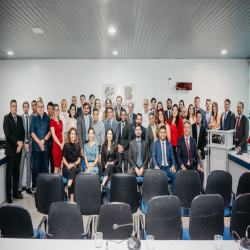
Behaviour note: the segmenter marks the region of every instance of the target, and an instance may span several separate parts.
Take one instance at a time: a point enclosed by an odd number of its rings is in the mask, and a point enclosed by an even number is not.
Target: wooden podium
[[[235,130],[207,130],[208,132],[208,142],[207,146],[209,150],[208,151],[208,162],[209,172],[213,171],[214,170],[222,170],[229,171],[228,164],[228,152],[232,150],[232,148],[236,146],[234,144],[233,146],[233,141]]]

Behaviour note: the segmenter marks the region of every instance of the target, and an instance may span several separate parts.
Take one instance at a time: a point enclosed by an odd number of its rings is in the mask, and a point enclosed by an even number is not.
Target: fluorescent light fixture
[[[108,32],[112,34],[116,33],[116,29],[112,27],[108,29]]]
[[[9,55],[13,55],[13,52],[10,51],[6,53]]]
[[[41,34],[45,32],[40,28],[31,28],[32,31],[37,34]]]
[[[227,54],[227,50],[223,50],[222,49],[221,54]]]
[[[119,53],[117,51],[113,51],[113,54],[116,55]]]

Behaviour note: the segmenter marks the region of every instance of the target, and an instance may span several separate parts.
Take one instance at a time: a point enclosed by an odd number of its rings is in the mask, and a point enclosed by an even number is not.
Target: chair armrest
[[[136,239],[137,238],[138,232],[138,216],[134,216],[134,222],[133,231],[133,235]]]
[[[183,224],[181,219],[181,231],[180,240],[182,240],[183,230]]]
[[[87,226],[86,228],[86,232],[82,234],[81,233],[81,237],[82,239],[87,236],[87,239],[91,239],[92,231],[92,226],[93,216],[90,216],[88,220]]]
[[[37,188],[34,188],[34,193],[35,203],[36,209],[37,207]]]
[[[31,237],[32,238],[38,238],[39,237],[41,228],[44,223],[45,232],[46,232],[47,224],[47,217],[45,216],[44,215],[37,229],[37,234],[36,235]],[[45,238],[46,233],[45,233],[43,238]]]
[[[141,213],[139,216],[139,227],[140,225],[139,232],[140,232],[139,235],[141,240],[145,239],[144,238],[144,223],[143,216]]]

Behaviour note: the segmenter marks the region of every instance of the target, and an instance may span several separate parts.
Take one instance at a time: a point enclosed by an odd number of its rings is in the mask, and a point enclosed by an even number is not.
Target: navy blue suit
[[[201,124],[203,124],[207,129],[208,125],[206,119],[206,113],[203,109],[199,108],[200,113],[201,111],[202,119]],[[196,116],[196,111],[194,107],[194,113]]]
[[[142,129],[141,139],[142,138],[143,140],[147,140],[145,139],[146,137],[146,128],[141,125]],[[133,126],[132,129],[132,139],[134,140],[136,138],[135,131],[135,126]]]
[[[198,163],[201,167],[201,162],[198,154],[196,142],[194,138],[190,137],[189,138],[189,155],[191,163],[191,166],[186,164],[189,162],[188,155],[186,143],[185,136],[182,136],[182,137],[178,139],[177,148],[177,158],[178,164],[179,166],[184,165],[187,170],[195,170],[199,173],[201,181],[201,193],[203,190],[204,174],[202,171],[198,171],[197,166]]]
[[[166,158],[167,160],[168,166],[162,166],[162,154],[161,143],[162,143],[160,139],[158,139],[158,140],[154,142],[152,156],[153,169],[154,168],[157,166],[161,169],[165,171],[167,174],[172,180],[172,194],[174,194],[174,186],[176,174],[176,172],[171,173],[170,169],[173,165],[174,167],[176,163],[175,160],[175,158],[172,145],[171,144],[171,143],[166,140],[165,141]]]

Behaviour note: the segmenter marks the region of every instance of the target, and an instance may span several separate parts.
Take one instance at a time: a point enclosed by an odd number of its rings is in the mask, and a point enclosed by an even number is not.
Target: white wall
[[[22,114],[22,102],[26,100],[30,102],[35,99],[41,96],[46,104],[50,101],[58,103],[64,98],[70,103],[72,94],[78,97],[78,106],[80,105],[79,98],[80,94],[85,94],[87,98],[92,92],[97,97],[102,98],[102,84],[136,84],[136,98],[135,111],[140,111],[142,108],[142,102],[144,98],[156,97],[157,101],[162,101],[166,109],[166,101],[168,97],[172,99],[173,103],[177,103],[180,99],[184,99],[186,106],[193,102],[194,97],[198,95],[201,99],[201,107],[205,109],[205,99],[209,97],[213,101],[217,101],[219,106],[219,112],[223,112],[223,102],[225,98],[230,98],[232,105],[232,109],[235,113],[238,100],[245,103],[245,107],[249,107],[249,76],[247,60],[230,59],[212,60],[186,60],[182,59],[160,60],[115,60],[0,60],[0,122],[2,125],[4,115],[9,112],[9,100],[16,99],[18,103],[18,114]],[[178,92],[168,87],[168,77],[172,77],[174,82],[181,81],[189,81],[193,83],[193,91]],[[1,124],[0,133],[0,137],[4,136]]]

